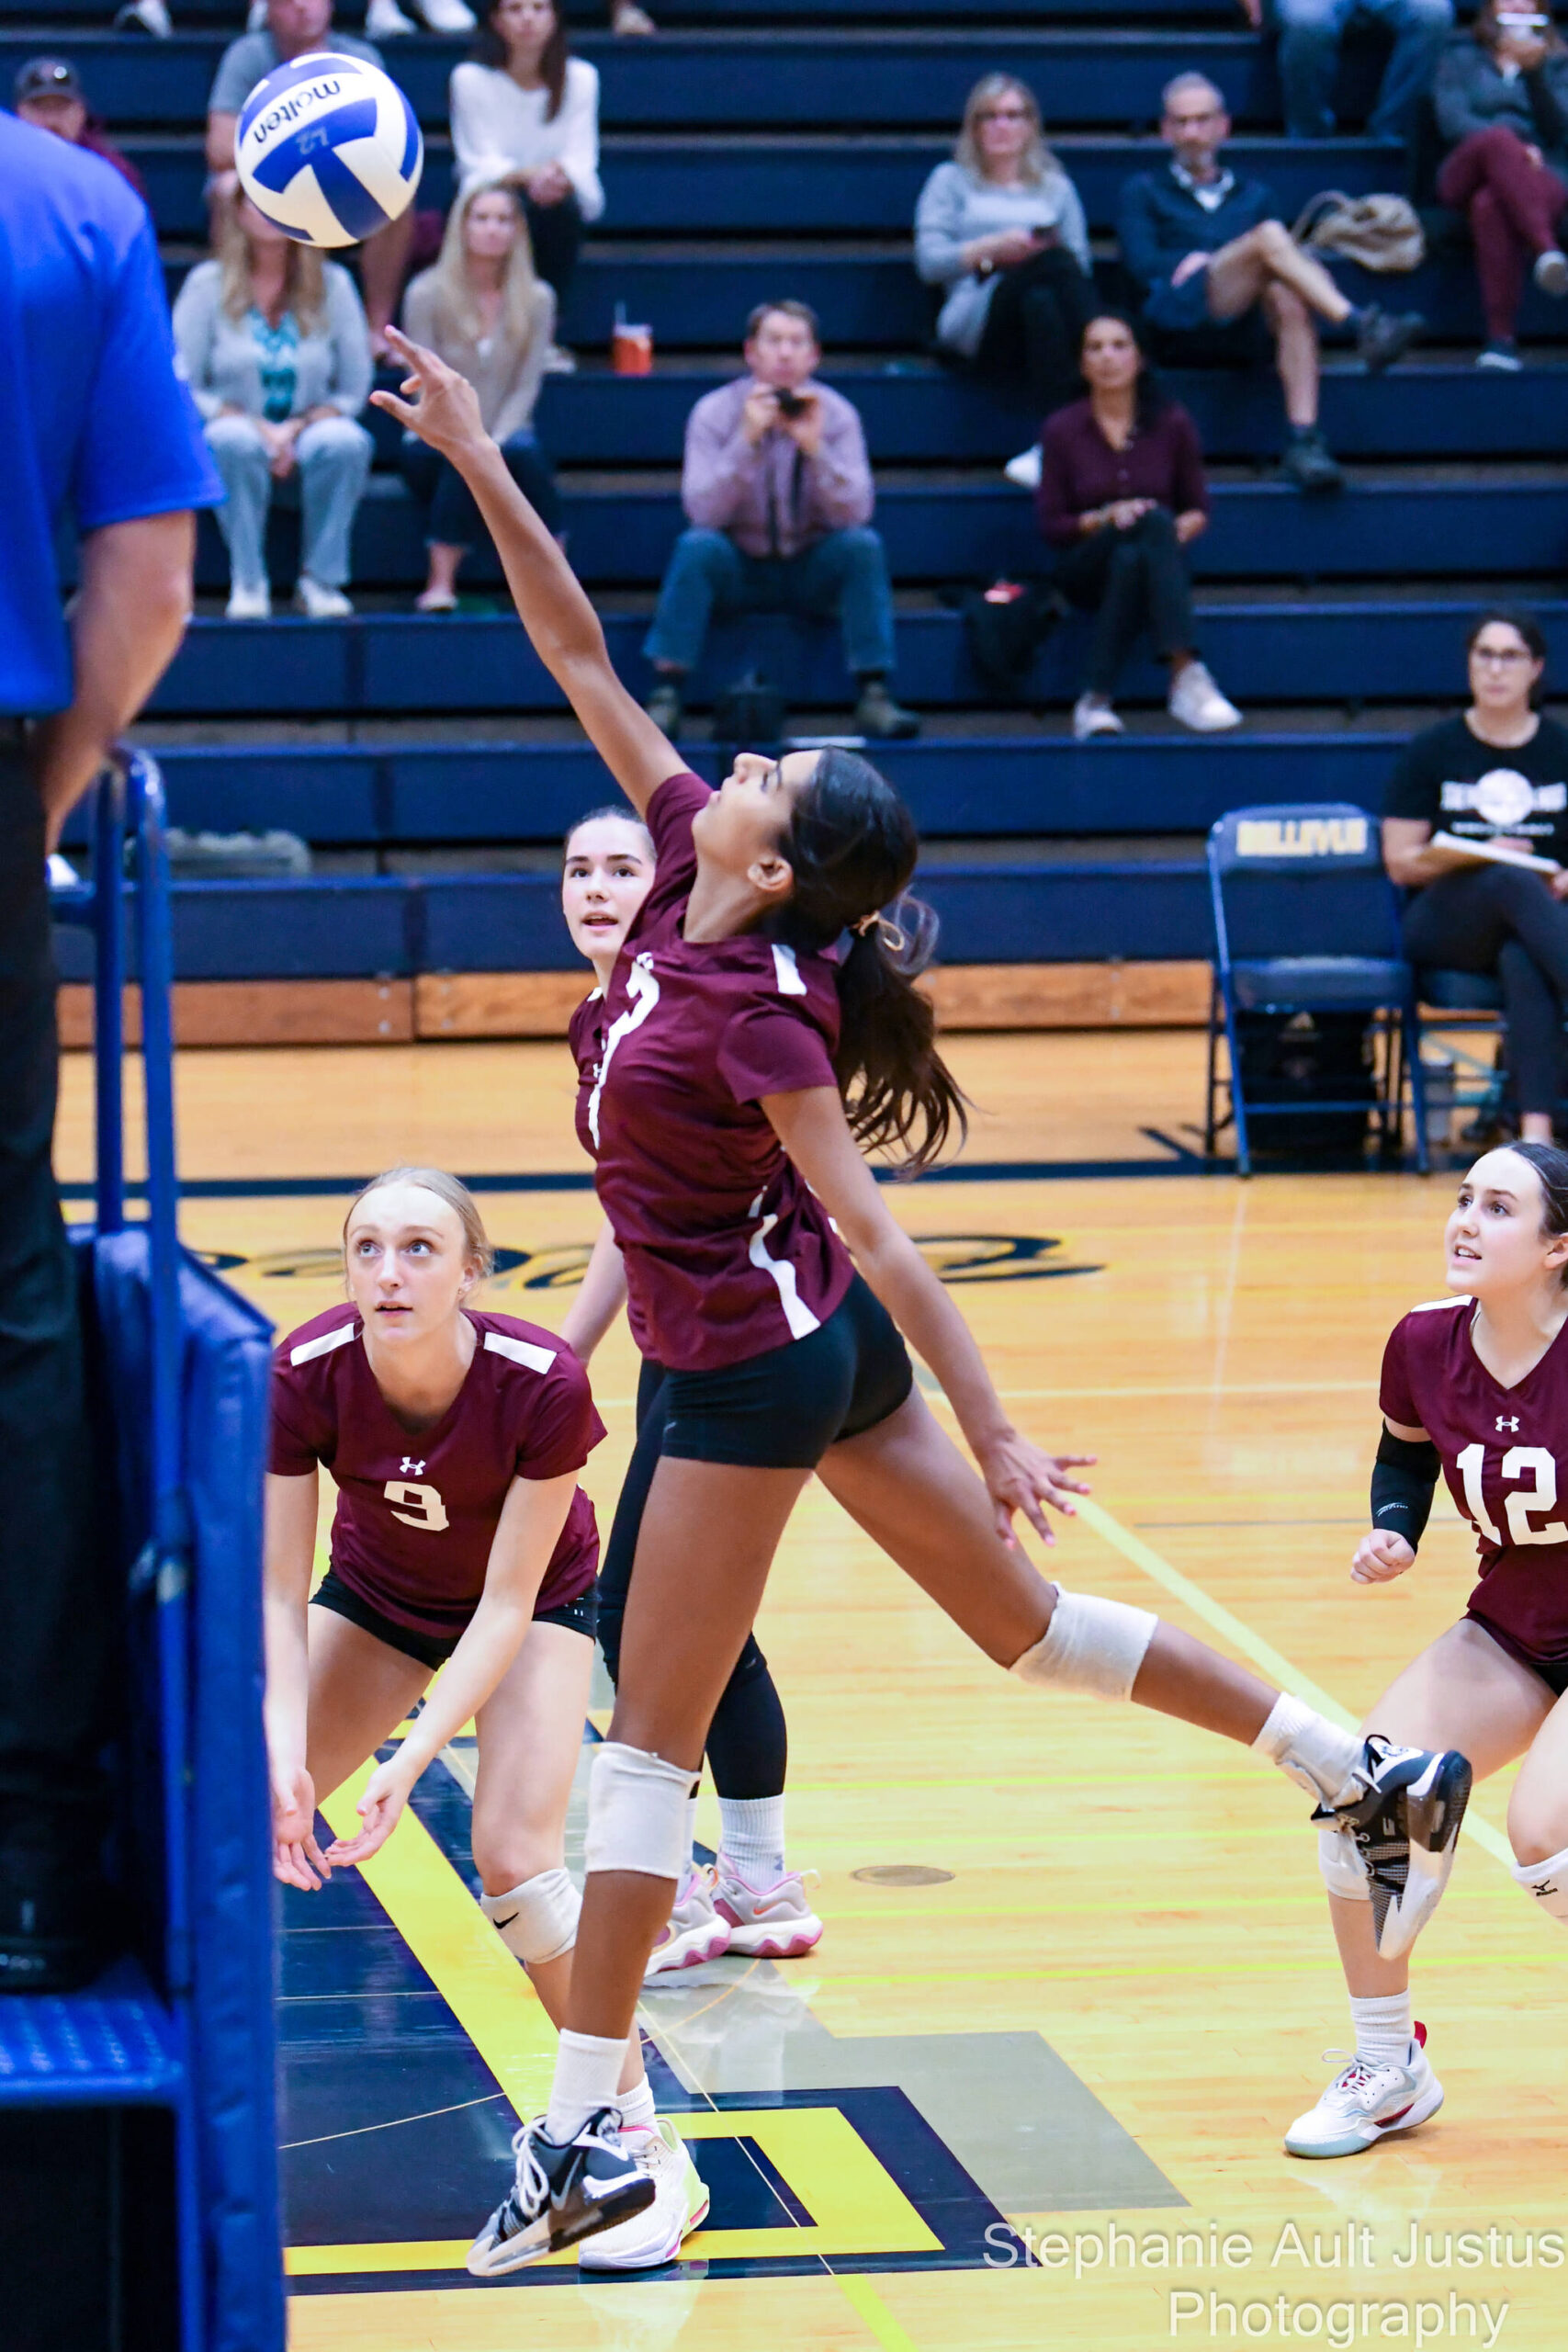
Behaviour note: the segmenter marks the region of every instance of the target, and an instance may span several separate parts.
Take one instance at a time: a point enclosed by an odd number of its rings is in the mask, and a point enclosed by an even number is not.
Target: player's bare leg
[[[431,1669],[323,1606],[308,1611],[310,1679],[306,1760],[319,1804],[376,1753],[400,1724],[432,1680]]]

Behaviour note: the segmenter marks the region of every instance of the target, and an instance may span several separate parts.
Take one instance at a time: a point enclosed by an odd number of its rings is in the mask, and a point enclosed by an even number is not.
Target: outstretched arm
[[[598,616],[558,546],[511,478],[496,444],[484,431],[473,386],[432,352],[389,328],[387,343],[410,371],[400,396],[378,390],[370,400],[449,459],[471,490],[499,553],[520,618],[539,656],[565,694],[592,744],[640,815],[661,783],[682,769],[678,754],[621,682],[612,664]]]
[[[266,1677],[264,1712],[272,1794],[275,1875],[282,1882],[312,1892],[330,1872],[314,1836],[315,1794],[307,1766],[309,1682],[307,1612],[318,1517],[318,1475],[313,1469],[304,1476],[267,1475],[265,1485],[264,1612]]]
[[[626,1283],[621,1253],[607,1218],[601,1226],[579,1294],[559,1329],[561,1339],[585,1364],[626,1303]]]

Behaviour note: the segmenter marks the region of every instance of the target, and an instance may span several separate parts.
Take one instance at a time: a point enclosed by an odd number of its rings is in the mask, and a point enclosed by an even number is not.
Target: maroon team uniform
[[[570,1034],[580,1073],[577,1131],[597,1167],[596,1186],[626,1266],[629,1325],[643,1355],[676,1371],[705,1371],[741,1363],[818,1330],[847,1295],[854,1267],[830,1220],[784,1152],[760,1103],[766,1094],[836,1085],[832,1059],[838,1038],[839,1003],[833,962],[752,934],[687,947],[681,928],[696,869],[692,821],[712,795],[698,778],[682,772],[660,786],[646,813],[659,860],[655,883],[632,924],[605,995],[592,994],[575,1014]]]
[[[1505,1650],[1554,1679],[1568,1663],[1568,1340],[1562,1332],[1530,1373],[1513,1388],[1501,1388],[1477,1357],[1472,1340],[1474,1301],[1463,1295],[1416,1307],[1394,1328],[1385,1349],[1380,1395],[1381,1409],[1391,1422],[1425,1429],[1440,1454],[1444,1476],[1456,1506],[1475,1530],[1482,1574],[1466,1611]]]
[[[581,1470],[604,1433],[582,1364],[555,1335],[513,1317],[465,1308],[479,1340],[461,1390],[442,1420],[413,1437],[402,1427],[382,1397],[366,1355],[359,1309],[345,1302],[308,1321],[282,1341],[274,1356],[270,1469],[282,1476],[306,1475],[319,1464],[330,1470],[339,1491],[331,1544],[333,1572],[347,1593],[397,1626],[436,1641],[459,1636],[478,1606],[499,1518],[513,1479],[547,1480]],[[592,1504],[579,1487],[539,1589],[534,1615],[544,1616],[581,1598],[595,1581],[599,1544]]]

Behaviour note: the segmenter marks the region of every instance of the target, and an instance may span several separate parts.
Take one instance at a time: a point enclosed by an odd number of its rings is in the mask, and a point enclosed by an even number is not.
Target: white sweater
[[[553,120],[546,120],[547,90],[525,91],[506,71],[467,62],[455,67],[450,81],[450,118],[461,195],[477,183],[497,183],[515,172],[557,160],[570,180],[585,221],[597,221],[604,209],[604,197],[598,172],[598,72],[591,63],[574,56],[568,59],[561,107]]]

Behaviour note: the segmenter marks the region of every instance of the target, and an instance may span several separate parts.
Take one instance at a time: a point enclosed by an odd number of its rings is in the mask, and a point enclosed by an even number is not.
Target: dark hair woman
[[[1514,331],[1528,269],[1541,290],[1555,297],[1568,296],[1568,261],[1561,243],[1562,213],[1568,205],[1568,51],[1547,10],[1524,0],[1484,0],[1470,31],[1454,34],[1438,63],[1433,93],[1438,130],[1450,148],[1437,181],[1440,201],[1467,214],[1472,234],[1487,339],[1476,364],[1509,372],[1519,368]]]
[[[1496,975],[1503,985],[1510,1069],[1527,1140],[1551,1143],[1553,1112],[1562,1093],[1562,1028],[1568,985],[1568,729],[1534,707],[1545,670],[1546,642],[1537,622],[1526,613],[1497,606],[1480,615],[1468,638],[1470,700],[1466,710],[1422,731],[1402,752],[1385,794],[1382,831],[1383,861],[1393,880],[1413,892],[1402,922],[1406,954],[1418,966]]]
[[[615,2083],[646,1964],[681,1873],[689,1790],[714,1710],[759,1608],[776,1546],[811,1474],[992,1658],[1028,1683],[1129,1697],[1258,1747],[1369,1837],[1391,1816],[1417,1912],[1434,1849],[1455,1827],[1463,1759],[1401,1759],[1351,1737],[1146,1612],[1052,1587],[1012,1537],[1018,1511],[1049,1542],[1046,1504],[1070,1513],[1083,1456],[1047,1456],[1011,1424],[962,1316],[888,1208],[861,1148],[887,1148],[905,1167],[919,1167],[963,1125],[963,1097],[935,1047],[932,1012],[913,979],[931,945],[930,924],[904,900],[919,846],[908,812],[876,770],[845,750],[740,756],[717,793],[693,776],[615,673],[593,607],[483,433],[471,388],[434,356],[398,337],[409,396],[377,395],[389,413],[441,448],[468,481],[497,544],[525,628],[654,842],[658,872],[615,964],[598,1075],[581,1111],[599,1193],[624,1257],[632,1335],[667,1370],[668,1413],[637,1438],[657,1453],[635,1546],[612,1731],[594,1756],[586,1855],[588,1876],[565,2035],[547,2112],[518,2134],[513,2184],[469,2251],[475,2274],[504,2274],[649,2205],[655,2187],[622,2150],[614,2127]],[[900,1326],[932,1369],[979,1469],[968,1465],[917,1388]],[[1383,1911],[1395,1938],[1415,1931],[1401,1893]],[[1441,1823],[1429,1816],[1427,1792],[1441,1785]]]
[[[570,54],[565,18],[553,0],[493,0],[477,36],[473,57],[454,69],[450,85],[450,116],[460,196],[480,184],[516,187],[523,201],[536,268],[563,308],[586,225],[599,220],[605,204],[598,169],[599,76],[593,65]]]
[[[1070,601],[1096,616],[1087,680],[1073,712],[1073,733],[1079,741],[1124,731],[1111,702],[1117,681],[1137,639],[1146,629],[1169,672],[1168,709],[1179,722],[1198,731],[1219,731],[1241,724],[1241,714],[1221,692],[1197,653],[1186,547],[1207,526],[1210,501],[1197,430],[1187,410],[1165,397],[1150,370],[1134,322],[1122,313],[1101,312],[1090,319],[1082,335],[1081,366],[1088,396],[1052,415],[1043,425],[1037,514],[1043,537],[1062,551],[1055,577]]]

